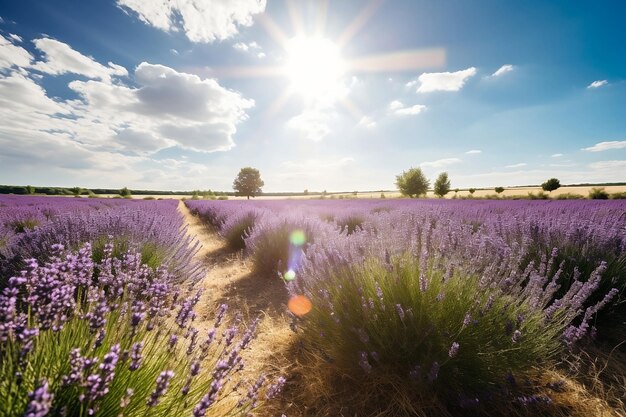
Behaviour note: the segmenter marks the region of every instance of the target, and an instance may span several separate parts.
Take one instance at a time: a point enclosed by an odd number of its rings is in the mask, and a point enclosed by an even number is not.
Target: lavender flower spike
[[[146,404],[149,408],[157,405],[161,397],[166,394],[167,390],[169,386],[170,382],[174,375],[173,371],[169,370],[160,373],[156,381],[156,386],[154,390],[151,394]]]
[[[458,353],[459,347],[460,347],[459,343],[455,342],[453,342],[449,350],[449,356],[450,358],[454,358]]]
[[[53,394],[49,392],[49,388],[47,380],[43,379],[40,383],[38,388],[28,394],[29,402],[24,417],[43,417],[48,414],[52,405]]]

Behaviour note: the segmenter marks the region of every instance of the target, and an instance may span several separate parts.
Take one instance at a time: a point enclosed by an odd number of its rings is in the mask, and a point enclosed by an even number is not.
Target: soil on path
[[[218,306],[223,303],[228,304],[231,317],[237,312],[241,312],[243,321],[248,323],[260,316],[262,320],[257,333],[257,338],[244,353],[245,372],[257,376],[262,372],[271,377],[285,374],[292,365],[292,360],[288,357],[295,335],[289,328],[290,318],[287,312],[288,294],[282,282],[275,277],[264,276],[253,271],[251,265],[242,252],[234,252],[228,248],[225,241],[214,229],[192,214],[181,200],[178,209],[183,217],[189,235],[200,242],[202,246],[195,258],[204,265],[207,274],[197,285],[204,291],[197,307],[199,319],[195,326],[201,329],[209,329],[213,324],[214,316]]]

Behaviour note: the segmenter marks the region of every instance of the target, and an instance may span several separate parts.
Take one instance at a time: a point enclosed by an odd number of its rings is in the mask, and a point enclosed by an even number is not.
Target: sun
[[[341,80],[345,70],[345,66],[340,53],[339,47],[329,39],[316,37],[297,36],[289,40],[286,45],[287,59],[284,70],[290,81],[290,88],[293,93],[297,93],[308,99],[324,99],[333,100],[339,97],[344,89]]]

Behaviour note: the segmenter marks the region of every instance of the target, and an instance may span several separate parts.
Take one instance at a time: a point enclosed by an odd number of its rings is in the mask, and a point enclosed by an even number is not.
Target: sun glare
[[[324,38],[302,37],[294,37],[287,43],[287,50],[288,58],[285,67],[285,73],[290,78],[292,91],[310,99],[335,98],[341,94],[342,87],[341,78],[344,72],[344,64],[338,46],[333,42]]]

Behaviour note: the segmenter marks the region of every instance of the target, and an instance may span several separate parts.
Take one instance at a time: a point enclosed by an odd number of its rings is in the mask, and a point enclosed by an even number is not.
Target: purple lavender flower
[[[160,373],[156,380],[156,384],[155,388],[148,399],[146,403],[148,407],[152,407],[157,405],[161,397],[166,394],[167,390],[169,386],[170,382],[174,375],[173,371],[169,370]]]
[[[76,348],[71,350],[70,355],[70,365],[71,369],[70,374],[62,377],[62,382],[64,386],[68,386],[75,383],[81,382],[84,378],[84,373],[85,359],[81,356],[80,349]]]
[[[129,370],[133,371],[138,370],[140,366],[143,359],[141,352],[144,346],[144,342],[142,341],[136,343],[132,345],[130,353],[130,357],[131,361],[129,366]]]
[[[448,354],[450,358],[454,358],[458,353],[459,347],[460,347],[459,343],[455,342],[453,342],[449,350],[449,352]]]
[[[222,387],[222,384],[220,380],[213,380],[211,384],[210,390],[200,401],[196,406],[193,411],[193,417],[203,417],[206,413],[208,409],[215,401],[219,392]]]
[[[405,312],[401,304],[397,304],[395,305],[396,311],[401,321],[404,322],[405,314]]]
[[[518,343],[520,340],[522,336],[522,335],[521,331],[517,330],[515,330],[511,339],[513,343]]]
[[[228,309],[228,305],[226,304],[221,304],[218,309],[218,313],[217,313],[215,321],[214,328],[218,328],[221,324],[225,314]]]
[[[49,392],[48,380],[44,379],[39,382],[38,388],[28,394],[29,403],[28,403],[24,417],[43,417],[48,414],[52,406],[53,394]]]
[[[276,397],[282,390],[287,380],[283,377],[281,376],[277,378],[275,382],[268,387],[265,395],[266,399],[271,399]]]

